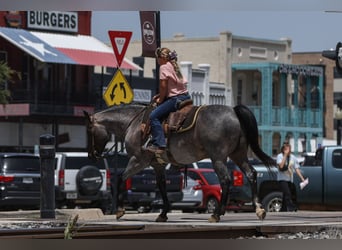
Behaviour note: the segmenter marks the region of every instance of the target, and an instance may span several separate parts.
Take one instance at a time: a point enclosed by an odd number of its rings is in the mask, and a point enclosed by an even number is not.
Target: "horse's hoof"
[[[266,217],[266,213],[265,209],[261,208],[257,208],[256,210],[256,214],[259,219],[262,220]]]
[[[116,219],[119,220],[123,215],[124,217],[125,211],[125,209],[121,209],[117,211],[116,214]]]
[[[166,215],[161,215],[161,214],[157,217],[156,222],[165,222],[169,219],[168,218]]]
[[[220,216],[213,214],[214,215],[210,215],[212,216],[207,220],[212,223],[216,223],[220,221]]]

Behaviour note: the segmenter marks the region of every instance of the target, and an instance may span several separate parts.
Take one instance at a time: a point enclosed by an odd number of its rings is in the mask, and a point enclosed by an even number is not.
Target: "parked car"
[[[55,184],[56,208],[67,207],[67,208],[82,207],[88,208],[95,207],[101,208],[104,213],[108,212],[110,209],[112,198],[111,199],[110,172],[108,165],[107,160],[103,158],[96,161],[94,161],[88,158],[88,154],[84,152],[64,152],[60,153],[56,153],[55,170]]]
[[[136,210],[139,212],[147,212],[152,210],[161,208],[163,203],[161,197],[159,190],[156,184],[156,177],[152,167],[147,167],[124,182],[120,187],[120,192],[123,197],[126,209],[131,209]],[[183,197],[182,186],[183,188],[183,176],[179,170],[175,169],[168,169],[167,167],[166,171],[167,195],[170,203],[181,201]],[[128,157],[126,153],[121,152],[108,156],[107,159],[109,163],[112,179],[112,183],[114,183],[116,175],[123,173],[128,163]],[[113,189],[117,187],[112,184]]]
[[[251,201],[252,196],[250,183],[245,175],[236,164],[232,160],[228,160],[226,164],[232,181],[229,188],[230,198],[229,204],[227,205],[226,209],[230,211],[249,211],[253,210],[253,207]],[[210,159],[204,159],[194,163],[192,165],[195,169],[208,168],[214,169]],[[249,164],[256,165],[260,164],[260,160],[256,159],[249,159]]]
[[[187,166],[187,175],[193,180],[197,181],[196,189],[202,190],[203,196],[201,204],[195,207],[186,206],[186,203],[183,204],[182,209],[184,211],[192,211],[205,212],[212,213],[218,205],[221,197],[221,189],[218,178],[215,172],[209,159],[205,159],[191,164]],[[230,200],[226,207],[227,211],[234,211],[251,210],[253,206],[245,203],[250,201],[251,193],[250,188],[246,187],[246,185],[250,186],[247,179],[245,176],[232,161],[228,161],[227,164],[229,170],[230,170],[232,182],[229,188],[230,196]],[[176,205],[180,208],[179,204]]]
[[[183,197],[181,201],[172,203],[172,209],[179,209],[183,211],[184,212],[192,212],[196,210],[200,207],[203,202],[203,192],[201,183],[197,180],[195,180],[188,175],[186,179],[183,176],[184,182],[182,191],[183,193]]]
[[[190,179],[194,180],[196,184],[194,189],[201,190],[202,192],[202,200],[197,206],[193,208],[193,211],[213,213],[215,209],[218,205],[219,199],[220,201],[221,189],[218,177],[213,169],[203,168],[199,169],[189,168],[187,170],[187,174],[190,178]],[[188,208],[181,209],[185,212],[190,210],[189,206]]]
[[[17,209],[39,209],[40,205],[40,160],[39,156],[33,154],[19,153],[1,153],[0,156],[0,210]]]

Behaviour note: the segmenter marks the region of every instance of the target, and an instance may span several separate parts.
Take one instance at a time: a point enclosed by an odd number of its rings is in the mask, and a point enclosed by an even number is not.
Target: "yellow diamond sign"
[[[125,77],[119,68],[117,70],[114,76],[108,85],[106,90],[104,94],[103,93],[103,98],[108,106],[118,105],[123,104],[127,104],[132,102],[134,94]]]

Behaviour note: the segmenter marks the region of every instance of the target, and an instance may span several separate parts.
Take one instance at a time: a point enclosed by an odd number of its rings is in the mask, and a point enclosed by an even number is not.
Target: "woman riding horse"
[[[258,217],[263,220],[267,212],[262,208],[257,196],[257,172],[248,162],[247,153],[249,146],[257,157],[268,167],[276,167],[275,160],[263,152],[258,143],[258,129],[256,120],[252,112],[245,105],[238,105],[233,108],[225,105],[206,105],[201,108],[192,128],[181,133],[171,133],[168,138],[167,147],[161,157],[165,159],[172,159],[173,163],[177,163],[180,165],[189,164],[205,158],[210,158],[214,169],[219,179],[222,190],[220,203],[209,219],[210,222],[218,222],[225,211],[225,207],[229,200],[229,186],[231,181],[226,164],[228,156],[245,173],[251,185],[252,193],[252,201]],[[113,107],[91,115],[85,112],[87,118],[88,150],[89,157],[101,157],[107,143],[113,134],[121,141],[125,141],[125,147],[130,159],[126,169],[121,178],[125,180],[147,167],[152,166],[156,172],[157,184],[162,196],[164,206],[156,221],[167,221],[167,216],[170,206],[167,196],[165,178],[165,164],[159,162],[155,154],[141,148],[145,142],[142,138],[141,125],[143,121],[144,114],[147,109],[144,105],[129,104]],[[124,213],[123,209],[118,209],[117,219],[121,217]]]

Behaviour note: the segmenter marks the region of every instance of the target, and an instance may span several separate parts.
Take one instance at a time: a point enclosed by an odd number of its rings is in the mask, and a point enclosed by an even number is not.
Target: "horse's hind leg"
[[[218,207],[216,207],[214,212],[209,219],[209,222],[219,222],[220,220],[220,216],[225,214],[226,208],[226,204],[228,203],[229,199],[229,186],[231,181],[230,178],[226,164],[222,161],[216,160],[217,161],[212,160],[213,166],[217,175],[219,179],[222,191],[221,195],[221,199],[219,203]]]
[[[257,193],[257,171],[248,163],[248,159],[246,158],[245,157],[242,161],[240,157],[236,157],[232,156],[230,158],[235,162],[244,173],[246,176],[251,186],[252,196],[252,201],[254,208],[255,208],[257,217],[262,220],[264,219],[266,215],[266,211],[265,210],[259,202],[259,201]]]
[[[169,212],[170,208],[169,199],[168,201],[166,186],[165,166],[159,166],[154,168],[156,176],[157,185],[161,195],[163,202],[163,207],[162,211],[158,216],[156,220],[156,222],[165,222],[168,220],[167,213]]]

